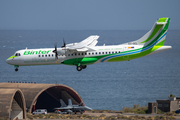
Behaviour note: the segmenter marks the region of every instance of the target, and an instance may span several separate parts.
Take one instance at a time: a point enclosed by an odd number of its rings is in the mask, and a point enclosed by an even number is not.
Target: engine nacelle
[[[67,50],[65,50],[62,48],[57,48],[57,51],[58,55],[65,55]]]

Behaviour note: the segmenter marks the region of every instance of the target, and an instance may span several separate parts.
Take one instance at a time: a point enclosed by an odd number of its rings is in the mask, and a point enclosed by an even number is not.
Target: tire
[[[77,66],[77,71],[81,71],[82,70],[82,66],[80,65],[81,66]]]
[[[87,66],[88,65],[82,65],[82,69],[85,69]]]

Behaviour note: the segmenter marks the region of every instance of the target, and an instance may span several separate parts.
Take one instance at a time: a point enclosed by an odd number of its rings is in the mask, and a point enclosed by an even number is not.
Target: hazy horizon
[[[46,0],[25,0],[27,1],[21,0],[14,1],[12,0],[0,0],[0,17],[1,15],[0,24],[0,30],[150,30],[153,25],[158,18],[165,17],[171,17],[171,22],[169,28],[171,30],[180,30],[180,24],[176,24],[180,22],[179,10],[180,12],[180,0],[174,0],[172,1],[168,0],[157,0],[159,1],[153,0],[149,1],[139,0],[132,1],[128,0],[101,0],[95,1],[89,0],[83,1],[85,0],[52,0],[54,1]]]

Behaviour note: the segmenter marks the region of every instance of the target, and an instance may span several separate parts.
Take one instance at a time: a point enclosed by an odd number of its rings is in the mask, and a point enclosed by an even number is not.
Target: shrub
[[[98,117],[106,117],[106,115],[104,114],[102,114]]]
[[[153,120],[153,117],[148,117],[147,120]]]
[[[164,114],[164,112],[159,109],[157,110],[157,114]]]

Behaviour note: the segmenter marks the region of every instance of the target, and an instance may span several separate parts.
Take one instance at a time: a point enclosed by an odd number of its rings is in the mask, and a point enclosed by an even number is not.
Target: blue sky
[[[149,30],[157,19],[161,17],[170,17],[171,21],[169,29],[176,30],[180,30],[180,0],[119,0],[0,0],[0,30],[9,30],[13,29],[22,30]]]

